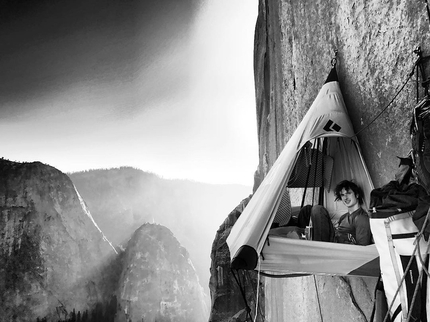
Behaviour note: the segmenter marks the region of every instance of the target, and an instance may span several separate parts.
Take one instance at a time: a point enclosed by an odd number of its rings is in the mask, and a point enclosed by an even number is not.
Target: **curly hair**
[[[363,204],[363,198],[364,194],[362,190],[358,185],[351,181],[347,180],[342,180],[344,181],[339,182],[335,188],[334,193],[336,197],[334,201],[338,201],[342,199],[341,196],[341,191],[344,189],[348,191],[349,190],[353,191],[360,205]]]

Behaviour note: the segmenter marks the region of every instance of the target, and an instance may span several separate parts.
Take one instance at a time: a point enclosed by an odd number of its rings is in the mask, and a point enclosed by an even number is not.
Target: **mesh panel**
[[[290,179],[287,186],[293,188],[314,187],[322,187],[323,185],[327,186],[329,185],[333,167],[333,159],[325,155],[317,149],[305,150],[303,149],[300,153],[294,168]],[[310,161],[312,157],[312,161]]]
[[[288,189],[284,187],[284,189],[279,206],[276,212],[275,218],[274,219],[274,223],[278,223],[280,226],[285,225],[288,223],[291,218],[292,211],[291,206],[290,198]]]

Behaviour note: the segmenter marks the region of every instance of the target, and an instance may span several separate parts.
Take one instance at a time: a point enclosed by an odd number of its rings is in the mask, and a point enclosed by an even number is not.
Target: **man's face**
[[[357,197],[353,191],[352,190],[343,188],[340,193],[342,202],[349,208],[353,207],[357,205],[358,205],[358,201]]]

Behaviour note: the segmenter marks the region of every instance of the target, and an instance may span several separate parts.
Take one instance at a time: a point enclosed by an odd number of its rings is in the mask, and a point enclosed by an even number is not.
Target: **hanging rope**
[[[257,285],[255,285],[253,279],[250,275],[249,271],[247,270],[243,272],[247,275],[245,275],[245,282],[249,282],[250,285],[251,283],[251,288],[253,292],[256,299],[256,305],[254,321],[255,322],[257,318],[259,313],[261,317],[261,321],[265,321],[265,317],[259,304],[259,299],[260,295],[259,294],[260,276],[258,276],[257,281]],[[261,256],[260,255],[258,262],[258,273],[259,275],[263,275],[261,271],[261,259],[265,259]]]
[[[261,295],[257,294],[260,293],[256,291],[257,287],[254,283],[249,273],[249,271],[246,271],[247,275],[247,277],[252,285],[252,289],[255,297],[256,299]],[[259,313],[261,317],[261,321],[265,321],[265,316],[263,312],[259,303],[256,306],[256,310],[255,315],[256,313],[255,319],[257,319],[257,313]],[[264,276],[262,272],[261,271],[261,276]],[[261,267],[260,268],[261,270]]]
[[[424,75],[424,71],[422,65],[423,59],[427,58],[429,57],[422,57],[422,53],[420,47],[418,47],[412,52],[418,56],[413,66],[412,71],[408,75],[404,83],[399,88],[394,96],[386,106],[374,117],[372,121],[352,136],[351,138],[356,137],[362,132],[368,128],[388,109],[397,97],[403,90],[416,71],[416,77],[417,81],[416,90],[416,96],[417,103],[419,100],[419,69],[421,69],[422,78]],[[422,83],[425,88],[425,94],[428,95],[428,84],[426,85],[424,84],[428,81]],[[427,11],[430,21],[430,10],[428,4],[426,0]]]
[[[246,298],[246,294],[245,290],[240,281],[240,278],[239,273],[237,270],[238,277],[234,274],[234,270],[232,269],[231,268],[231,272],[233,276],[237,283],[241,293],[244,301],[245,307],[247,313],[246,315],[246,319],[247,321],[249,317],[249,321],[252,322],[251,309],[247,302]]]
[[[425,220],[421,229],[416,236],[415,242],[415,246],[408,263],[405,269],[404,268],[404,273],[391,302],[389,306],[386,314],[384,318],[383,322],[389,321],[390,315],[391,310],[394,304],[396,298],[399,293],[404,281],[405,280],[410,267],[412,264],[415,255],[419,249],[419,242],[423,235],[424,230],[427,225],[429,219],[430,211],[430,207],[427,212]],[[414,295],[411,302],[409,309],[414,306],[416,298],[416,294],[417,290],[421,283],[417,283],[414,290]],[[430,246],[430,242],[429,242],[425,253],[428,253]],[[410,316],[410,311],[407,318],[405,322],[409,322]],[[418,252],[418,257],[421,258],[421,252]],[[421,278],[422,272],[421,270],[420,276]],[[420,263],[423,263],[422,258]],[[429,273],[425,270],[427,275]],[[422,267],[424,268],[424,264]]]
[[[323,322],[323,318],[321,306],[319,294],[318,289],[316,278],[316,277],[314,274],[313,276],[315,288],[317,299],[318,306],[320,317],[320,321]]]
[[[402,91],[409,81],[414,74],[415,68],[414,69],[411,73],[410,72],[407,78],[400,88],[396,93],[394,96],[386,106],[375,116],[373,120],[360,130],[351,137],[351,138],[356,137],[362,132],[368,128],[387,110],[397,97]]]
[[[259,257],[258,260],[258,270],[257,275],[258,273],[257,280],[256,302],[255,315],[254,322],[258,321],[257,320],[259,305],[259,298],[260,280],[261,262],[261,257]]]
[[[415,240],[417,252],[418,253],[417,257],[419,258],[421,265],[421,269],[419,274],[418,281],[421,281],[423,274],[424,271],[425,273],[427,278],[430,276],[428,271],[426,267],[427,263],[423,260],[422,255],[419,244],[420,244],[421,238],[423,238],[423,232],[425,228],[427,225],[428,220],[430,211],[430,207],[427,212],[425,220],[422,227],[420,231],[417,235]],[[410,307],[411,308],[414,306],[418,292],[419,287],[422,283],[417,283],[414,290],[413,296]],[[412,315],[412,311],[413,310],[409,309],[409,314],[408,314],[406,322],[410,321]],[[427,247],[425,254],[428,254],[428,252],[430,248],[430,242],[428,242]]]

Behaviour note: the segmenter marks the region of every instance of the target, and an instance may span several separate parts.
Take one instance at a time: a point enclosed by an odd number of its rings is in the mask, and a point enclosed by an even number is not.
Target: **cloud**
[[[66,172],[102,167],[131,166],[172,178],[184,178],[209,182],[247,182],[251,185],[258,161],[253,76],[253,34],[257,10],[257,0],[215,0],[205,1],[185,0],[121,1],[117,0],[69,1],[56,1],[47,0],[25,6],[0,23],[0,40],[5,45],[0,48],[0,97],[0,142],[4,157],[20,161],[40,160]]]
[[[1,26],[4,31],[0,34],[0,39],[2,43],[0,67],[0,105],[3,118],[19,115],[34,115],[31,110],[35,108],[32,102],[45,97],[56,97],[58,93],[66,93],[80,86],[82,95],[91,100],[102,93],[106,96],[125,95],[146,101],[162,97],[167,93],[183,92],[181,87],[187,75],[185,69],[188,64],[186,52],[189,29],[194,15],[194,9],[191,1],[43,1],[37,5],[32,2],[21,2],[21,6],[14,6],[12,2],[2,8],[4,17],[9,12],[8,18]],[[130,104],[131,98],[126,106],[130,109],[144,108],[144,104]],[[117,109],[122,110],[124,105],[119,104]],[[56,106],[52,106],[55,113]]]

